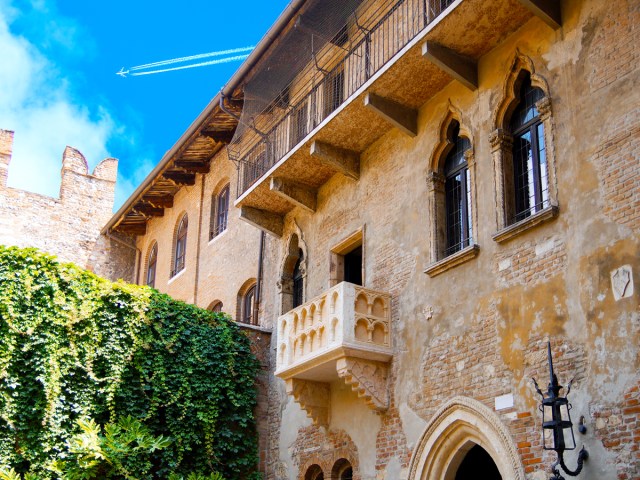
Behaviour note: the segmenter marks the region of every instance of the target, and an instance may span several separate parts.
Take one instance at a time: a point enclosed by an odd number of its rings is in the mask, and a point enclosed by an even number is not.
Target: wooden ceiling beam
[[[179,160],[174,162],[174,166],[180,168],[184,170],[188,173],[205,173],[203,174],[209,173],[210,169],[210,164],[203,162],[187,161]]]
[[[164,195],[160,196],[152,195],[146,195],[142,197],[142,200],[150,204],[155,207],[164,208],[173,208],[173,195]]]
[[[146,223],[140,223],[130,224],[122,223],[115,228],[115,230],[125,234],[138,235],[145,235],[147,227]]]
[[[148,204],[139,204],[134,205],[133,210],[145,216],[150,217],[160,217],[164,216],[164,208],[158,207]]]
[[[162,174],[164,178],[173,182],[177,185],[186,186],[190,186],[195,185],[196,177],[195,179],[195,174],[187,173],[172,171],[167,171]]]
[[[208,130],[205,129],[200,132],[200,135],[210,138],[215,141],[221,143],[229,144],[233,138],[235,131],[233,130],[212,130],[214,129]]]

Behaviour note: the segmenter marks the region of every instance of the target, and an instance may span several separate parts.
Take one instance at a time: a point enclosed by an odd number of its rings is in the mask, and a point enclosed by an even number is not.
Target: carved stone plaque
[[[624,265],[611,272],[612,289],[615,301],[619,301],[621,299],[631,297],[634,292],[634,287],[632,269],[630,265]]]

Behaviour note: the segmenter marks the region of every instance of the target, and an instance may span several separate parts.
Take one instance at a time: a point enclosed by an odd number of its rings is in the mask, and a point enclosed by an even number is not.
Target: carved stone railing
[[[287,390],[317,424],[328,424],[330,412],[330,383],[341,379],[355,391],[373,410],[385,410],[388,406],[387,367],[392,357],[392,331],[389,294],[378,292],[345,282],[342,282],[316,298],[290,311],[278,319],[277,338],[278,344],[276,374],[287,382]]]

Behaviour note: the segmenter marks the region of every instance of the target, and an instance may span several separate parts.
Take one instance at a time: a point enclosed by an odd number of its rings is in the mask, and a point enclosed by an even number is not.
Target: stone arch
[[[282,255],[282,259],[280,267],[280,278],[277,285],[281,304],[280,314],[284,314],[293,308],[293,283],[294,270],[299,259],[301,259],[299,266],[303,284],[303,298],[305,298],[306,282],[308,258],[307,253],[307,246],[303,239],[302,232],[298,226],[294,221],[294,231],[285,244],[285,248]]]
[[[177,217],[174,227],[172,237],[171,262],[171,273],[170,277],[172,278],[186,267],[186,261],[187,243],[189,238],[188,231],[188,214],[186,210],[183,210]],[[178,253],[178,235],[182,228],[186,229],[184,243],[182,246],[183,251]],[[179,261],[178,254],[180,253],[183,258],[182,262]]]
[[[243,318],[247,317],[245,310],[246,307],[245,302],[247,294],[252,290],[256,288],[257,283],[255,278],[250,278],[244,282],[238,291],[237,297],[236,310],[236,322],[243,322]],[[254,319],[255,312],[251,312],[252,318],[253,321],[249,323],[257,324],[257,319]]]
[[[152,239],[147,247],[144,262],[144,267],[143,271],[144,277],[144,284],[155,287],[155,281],[157,274],[158,258],[158,242],[154,239]],[[150,271],[150,267],[152,267],[154,271]],[[154,264],[152,266],[152,260]]]
[[[493,113],[493,125],[494,129],[489,138],[494,166],[496,225],[499,232],[514,223],[514,204],[513,151],[513,144],[514,140],[510,128],[511,117],[519,104],[519,96],[523,80],[528,76],[532,86],[543,91],[543,96],[536,104],[544,130],[544,143],[546,155],[548,192],[550,208],[542,221],[555,218],[557,206],[557,184],[553,120],[549,85],[545,79],[537,73],[533,60],[516,49],[515,55],[504,82],[500,101]]]
[[[468,451],[475,445],[482,447],[493,459],[503,479],[516,480],[525,480],[525,473],[515,444],[507,428],[493,411],[478,401],[467,397],[455,397],[443,406],[434,414],[420,438],[413,454],[409,469],[409,480],[454,480],[457,469]]]
[[[450,139],[450,132],[454,122],[458,122],[460,129],[459,135],[468,139],[471,144],[473,151],[474,139],[471,129],[467,126],[467,122],[463,120],[463,116],[461,110],[456,107],[449,100],[448,108],[440,123],[438,131],[439,133],[439,140],[431,155],[429,162],[429,168],[430,172],[442,173],[445,158],[453,145]]]
[[[493,124],[495,129],[504,129],[508,128],[510,117],[517,105],[517,97],[522,80],[527,73],[530,75],[532,86],[539,88],[544,92],[545,97],[549,97],[549,87],[547,81],[541,76],[535,72],[535,65],[531,58],[523,54],[516,48],[516,53],[512,62],[511,67],[503,85],[502,99],[495,111],[493,117]]]

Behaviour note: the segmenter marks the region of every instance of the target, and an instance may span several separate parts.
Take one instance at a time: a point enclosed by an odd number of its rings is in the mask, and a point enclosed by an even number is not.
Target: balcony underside
[[[235,204],[242,208],[249,207],[253,214],[250,223],[279,236],[279,227],[272,228],[273,223],[261,222],[258,217],[263,211],[272,219],[282,218],[299,203],[282,192],[273,189],[270,179],[274,177],[298,186],[315,195],[318,189],[339,171],[335,166],[322,162],[311,154],[312,142],[320,142],[358,155],[395,126],[373,109],[365,106],[365,97],[370,93],[391,101],[410,111],[414,112],[455,78],[423,54],[423,48],[426,42],[444,47],[467,59],[471,65],[529,20],[534,14],[522,4],[530,0],[464,0],[456,4],[427,27],[353,95],[240,196]]]

